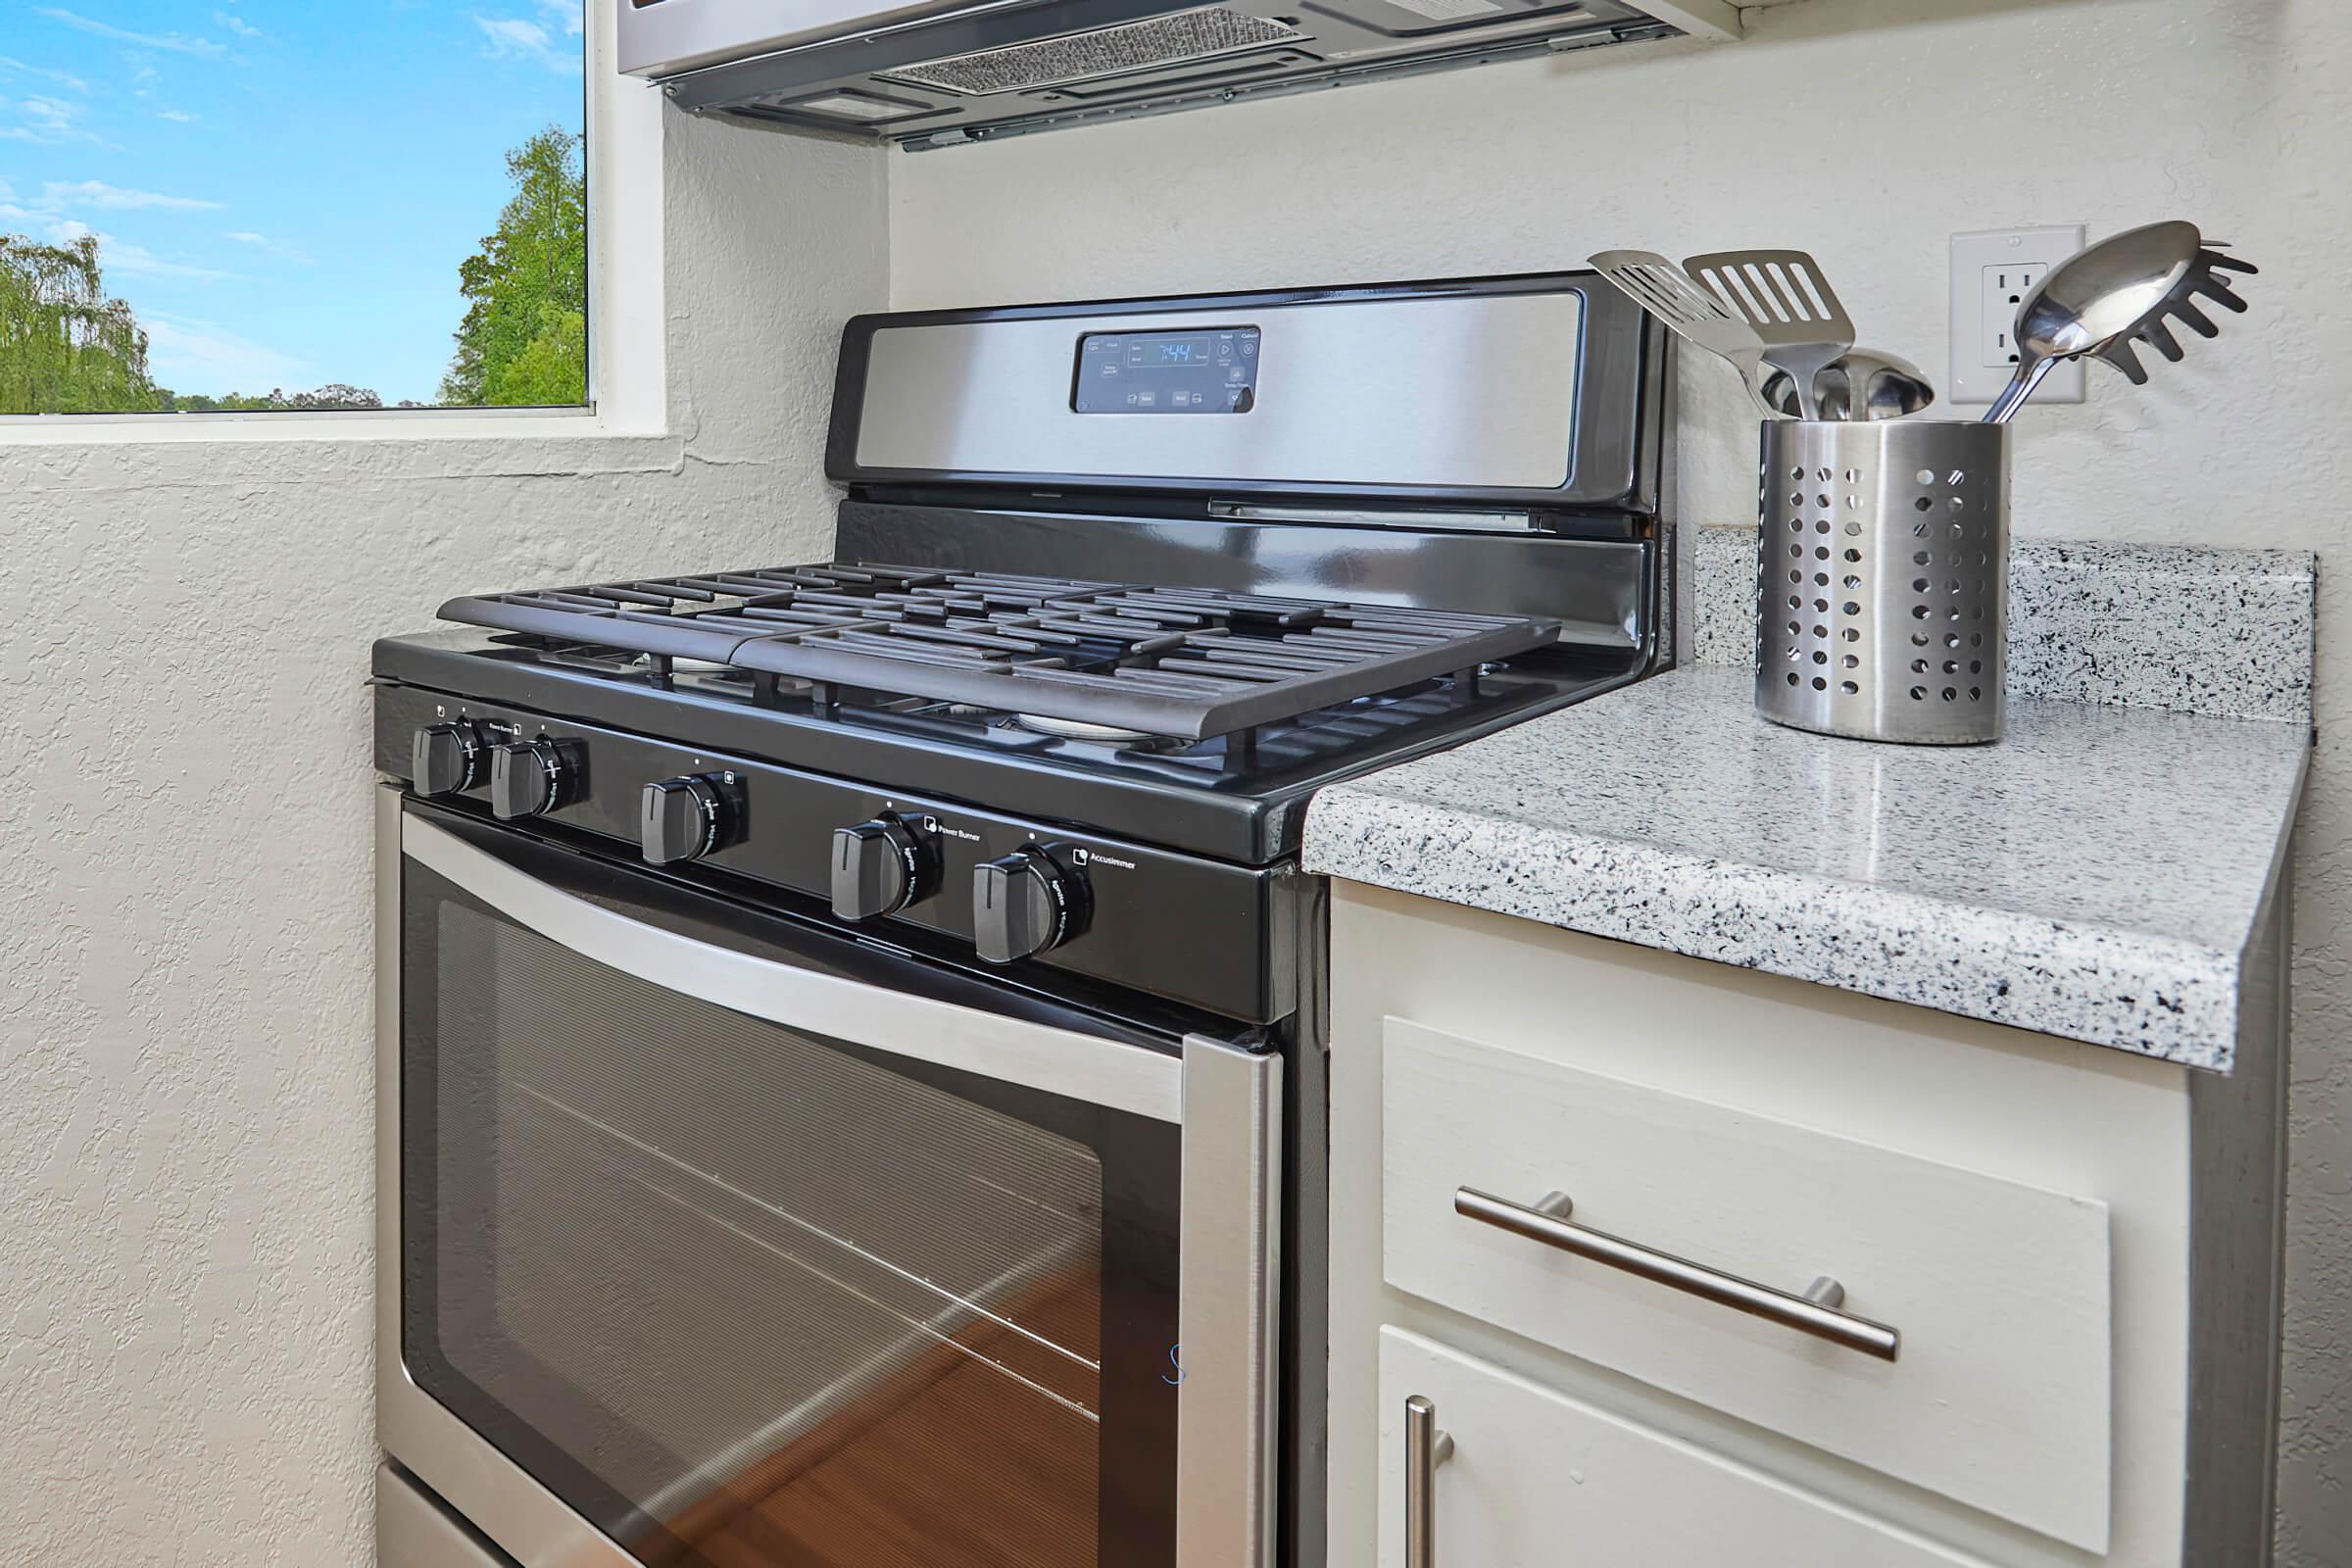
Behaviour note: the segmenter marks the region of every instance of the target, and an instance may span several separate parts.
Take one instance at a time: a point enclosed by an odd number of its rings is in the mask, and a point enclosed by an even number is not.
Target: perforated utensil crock
[[[1997,740],[2003,728],[2010,449],[2005,425],[1920,420],[1854,422],[1775,420],[1762,425],[1755,705],[1765,718],[1797,728],[1859,739],[1919,744],[1976,744]]]

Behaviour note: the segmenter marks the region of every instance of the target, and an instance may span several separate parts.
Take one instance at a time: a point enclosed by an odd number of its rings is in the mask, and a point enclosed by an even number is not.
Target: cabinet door
[[[1409,1332],[1381,1330],[1382,1472],[1379,1568],[1405,1568],[1404,1401],[1417,1396],[1433,1401],[1438,1425],[1453,1442],[1452,1455],[1436,1473],[1436,1568],[1561,1568],[1574,1563],[1615,1568],[1984,1568],[1976,1559],[1530,1382]]]
[[[2106,1205],[1558,1063],[1391,1017],[1384,1032],[1384,1141],[1386,1278],[1396,1287],[2097,1553],[2109,1548],[2111,1481],[2109,1241]],[[1578,1226],[1793,1295],[1824,1275],[1839,1282],[1844,1312],[1899,1331],[1899,1358],[1888,1362],[1467,1216],[1457,1208],[1463,1189],[1532,1207],[1554,1190],[1568,1195]]]

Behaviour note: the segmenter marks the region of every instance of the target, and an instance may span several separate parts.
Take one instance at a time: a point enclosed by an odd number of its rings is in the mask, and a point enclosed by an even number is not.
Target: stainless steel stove
[[[1585,273],[858,318],[846,329],[827,468],[845,486],[832,562],[473,593],[441,607],[448,628],[376,645],[383,958],[380,1416],[390,1487],[524,1564],[997,1564],[1317,1568],[1321,1564],[1322,888],[1297,868],[1299,823],[1316,788],[1637,679],[1660,662],[1672,537],[1659,501],[1668,360],[1654,326]]]

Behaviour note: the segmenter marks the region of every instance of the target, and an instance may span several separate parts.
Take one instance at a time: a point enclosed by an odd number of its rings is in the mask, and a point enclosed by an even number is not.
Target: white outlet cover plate
[[[1950,241],[1949,352],[1946,402],[1955,405],[1989,405],[2011,378],[2014,367],[1987,345],[1994,330],[2006,330],[2007,321],[1987,322],[1987,273],[2007,266],[2026,266],[2035,276],[2085,248],[2086,225],[2078,223],[1954,233]],[[2034,394],[2034,405],[2083,402],[2085,398],[2085,365],[2080,360],[2058,364]]]

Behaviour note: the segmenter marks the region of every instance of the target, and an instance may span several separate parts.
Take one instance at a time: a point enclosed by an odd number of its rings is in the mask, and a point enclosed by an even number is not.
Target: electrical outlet
[[[2018,357],[2010,335],[2017,306],[2051,268],[2084,248],[2086,230],[2082,223],[1958,233],[1950,238],[1950,352],[1946,401],[1955,405],[1991,403],[2011,378]],[[2084,399],[2086,378],[2082,361],[2062,363],[2050,371],[2035,393],[2034,403],[2082,403]]]
[[[2020,262],[1984,265],[1980,271],[1979,366],[2001,370],[2005,376],[2012,371],[2019,358],[2012,337],[2015,315],[2024,298],[2050,270],[2046,265]]]

